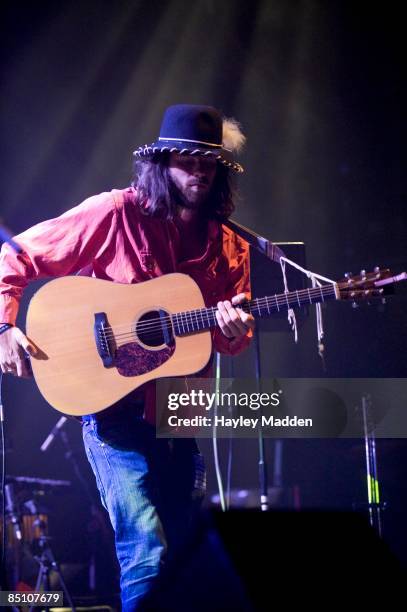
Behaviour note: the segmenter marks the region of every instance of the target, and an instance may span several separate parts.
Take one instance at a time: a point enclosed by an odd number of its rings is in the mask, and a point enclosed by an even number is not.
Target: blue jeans
[[[203,459],[194,439],[156,439],[155,428],[136,415],[134,409],[108,413],[108,417],[100,418],[94,416],[86,417],[82,427],[86,454],[94,472],[102,503],[107,510],[115,533],[116,552],[121,570],[122,612],[131,612],[137,610],[144,597],[150,590],[163,564],[167,561],[181,548],[187,537],[192,521],[196,516],[204,494],[205,474]]]

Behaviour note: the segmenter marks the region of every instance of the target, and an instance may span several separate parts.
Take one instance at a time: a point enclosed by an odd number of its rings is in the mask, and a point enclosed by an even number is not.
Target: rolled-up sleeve
[[[14,241],[20,246],[22,252],[18,253],[9,245],[4,243],[0,253],[0,322],[15,324],[22,293],[29,281],[42,278],[73,274],[90,263],[112,238],[114,234],[117,214],[115,201],[111,193],[106,192],[90,198],[58,217],[40,223],[14,237]]]

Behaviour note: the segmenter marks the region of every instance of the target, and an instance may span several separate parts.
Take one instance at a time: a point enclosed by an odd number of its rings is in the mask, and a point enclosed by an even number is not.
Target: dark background
[[[163,110],[171,103],[210,103],[241,122],[248,142],[241,159],[246,171],[239,181],[242,198],[233,217],[273,241],[305,241],[308,267],[333,279],[379,265],[399,272],[407,267],[407,190],[402,151],[405,140],[406,87],[404,69],[405,46],[401,8],[380,3],[264,0],[217,2],[213,0],[124,1],[4,3],[2,14],[2,180],[1,219],[15,234],[38,221],[58,215],[91,194],[130,184],[132,150],[156,138]],[[406,293],[402,291],[383,308],[364,306],[355,311],[346,303],[333,303],[324,309],[327,372],[323,372],[316,348],[315,318],[312,313],[300,330],[299,344],[295,345],[287,324],[278,332],[265,331],[261,336],[263,376],[406,377]],[[88,501],[79,487],[59,441],[44,455],[38,448],[59,416],[43,401],[33,381],[17,381],[7,377],[3,386],[10,474],[72,479],[71,492],[51,496],[53,530],[58,554],[71,563],[88,556]],[[366,501],[363,445],[357,440],[290,440],[283,447],[283,473],[289,505],[294,484],[302,507],[351,509],[353,502]],[[379,477],[388,509],[384,516],[385,538],[402,559],[406,559],[406,445],[404,440],[378,440]],[[233,444],[232,488],[257,489],[257,447],[255,441],[239,440]],[[65,427],[90,491],[95,494],[92,477],[82,450],[79,424],[71,422]],[[253,373],[252,348],[236,363],[236,372]],[[210,443],[202,443],[208,464],[210,492],[216,489]],[[32,286],[27,292],[20,314],[22,327]],[[273,468],[274,445],[267,441],[267,456]],[[222,441],[221,458],[226,466],[227,443]]]

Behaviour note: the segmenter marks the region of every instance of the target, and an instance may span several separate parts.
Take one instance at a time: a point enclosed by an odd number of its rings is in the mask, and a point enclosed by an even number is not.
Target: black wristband
[[[2,334],[10,328],[14,326],[8,323],[2,323],[4,324],[0,324],[0,335]]]

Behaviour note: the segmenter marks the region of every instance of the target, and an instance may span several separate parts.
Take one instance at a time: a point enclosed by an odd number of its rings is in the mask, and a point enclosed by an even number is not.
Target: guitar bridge
[[[111,333],[111,329],[107,319],[106,313],[103,312],[99,313],[95,313],[94,334],[97,349],[98,353],[102,360],[104,367],[108,368],[114,365],[115,348]]]

